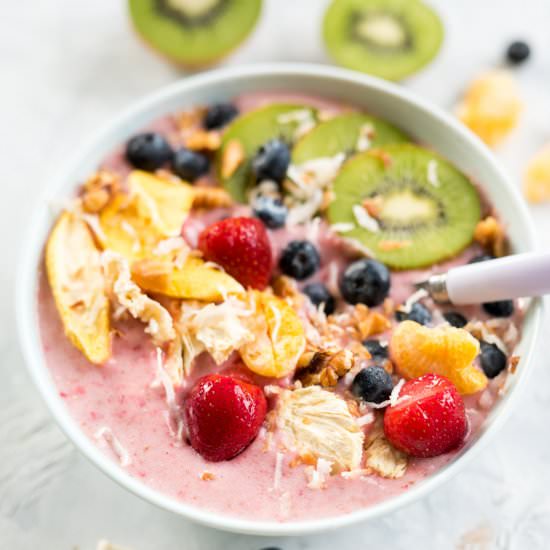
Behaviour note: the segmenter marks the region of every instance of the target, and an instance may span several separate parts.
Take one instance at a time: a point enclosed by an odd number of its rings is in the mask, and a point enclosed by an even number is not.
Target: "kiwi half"
[[[187,67],[197,67],[210,64],[222,58],[243,41],[253,28],[260,14],[262,0],[129,0],[130,15],[137,32],[155,49],[170,60]]]
[[[467,177],[448,162],[431,151],[412,144],[396,144],[357,155],[346,162],[333,182],[334,199],[329,208],[328,214],[331,224],[353,224],[356,228],[341,235],[356,239],[370,250],[376,258],[391,267],[398,269],[410,269],[428,266],[454,256],[471,243],[475,227],[481,216],[481,206],[478,192]],[[361,205],[372,215],[368,229],[359,224],[354,208]]]
[[[393,143],[400,143],[410,141],[404,133],[386,122],[365,114],[356,112],[349,112],[320,123],[297,142],[292,152],[292,160],[296,165],[315,158],[331,157],[339,153],[344,153],[348,156],[358,151],[358,142],[362,133],[367,133],[368,148],[381,146]]]
[[[235,119],[224,133],[221,145],[216,158],[216,169],[217,175],[222,184],[237,202],[246,202],[248,189],[254,184],[250,168],[251,160],[262,145],[271,139],[279,138],[292,145],[295,140],[295,135],[301,123],[302,116],[305,115],[316,121],[316,110],[308,106],[293,104],[272,104],[249,112]],[[230,177],[224,178],[222,166],[226,148],[234,140],[241,144],[245,155],[245,159]]]
[[[346,67],[392,80],[399,80],[415,72],[430,61],[439,51],[444,35],[442,22],[434,11],[419,0],[333,0],[325,15],[323,31],[325,43],[330,54],[336,62]]]

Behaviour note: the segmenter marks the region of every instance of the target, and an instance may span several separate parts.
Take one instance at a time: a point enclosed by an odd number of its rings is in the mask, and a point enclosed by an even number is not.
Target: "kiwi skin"
[[[168,52],[160,46],[155,44],[151,37],[141,27],[141,22],[144,18],[141,12],[146,4],[151,4],[151,12],[155,9],[154,7],[158,0],[128,0],[128,13],[132,29],[141,42],[151,51],[159,57],[182,69],[193,71],[210,67],[215,65],[238,49],[253,31],[261,13],[262,5],[262,0],[244,0],[248,4],[252,7],[249,24],[243,30],[238,38],[224,50],[215,54],[209,55],[204,55],[197,59],[183,58]],[[154,13],[146,17],[151,20],[155,17],[170,19],[164,14],[158,14]],[[172,23],[176,25],[179,23],[172,18]]]
[[[474,230],[481,216],[481,201],[477,190],[467,177],[447,161],[431,151],[413,144],[397,144],[355,155],[345,163],[333,183],[334,199],[329,207],[328,216],[330,223],[352,223],[356,226],[351,232],[342,233],[343,237],[357,240],[371,251],[376,259],[395,269],[412,269],[426,267],[455,256],[472,242]],[[364,199],[381,196],[384,202],[378,219],[381,227],[379,232],[371,232],[359,226],[353,212],[353,206],[362,204]],[[437,186],[430,182],[428,175],[429,165],[433,161],[437,164]],[[401,248],[389,249],[382,245],[389,242],[409,243]],[[421,213],[414,217],[406,218],[413,206],[421,209]],[[411,190],[414,197],[412,203],[407,190]],[[394,207],[390,210],[391,199]]]
[[[411,140],[403,132],[386,122],[369,115],[357,112],[348,112],[336,116],[317,125],[296,143],[292,152],[292,159],[295,164],[300,164],[311,159],[325,157],[331,157],[339,153],[351,154],[355,153],[355,148],[360,130],[363,126],[368,124],[372,126],[375,134],[370,145],[374,148],[393,143],[407,142]]]
[[[333,60],[344,67],[395,81],[408,77],[429,63],[439,53],[444,37],[444,30],[442,22],[436,12],[420,0],[333,0],[325,13],[323,25],[323,39],[328,53]],[[405,21],[406,38],[404,46],[413,49],[401,51],[381,46],[367,46],[355,37],[352,29],[354,14],[364,13],[368,10],[373,13],[386,14],[397,20]]]

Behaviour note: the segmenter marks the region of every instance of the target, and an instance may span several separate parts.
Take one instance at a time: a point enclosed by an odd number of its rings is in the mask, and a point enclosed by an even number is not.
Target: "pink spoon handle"
[[[502,258],[463,266],[451,269],[447,274],[446,287],[451,302],[455,304],[470,304],[488,302],[531,296],[541,296],[545,294],[550,294],[550,252],[535,252],[507,256]]]

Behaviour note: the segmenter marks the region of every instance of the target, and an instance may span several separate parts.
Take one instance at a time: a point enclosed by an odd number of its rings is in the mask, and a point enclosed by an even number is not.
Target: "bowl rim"
[[[37,327],[36,296],[37,281],[36,270],[46,237],[37,225],[36,216],[31,215],[18,260],[15,299],[16,321],[20,347],[29,373],[56,422],[65,434],[86,458],[120,485],[145,500],[166,510],[206,526],[239,533],[270,536],[284,536],[317,533],[380,517],[421,498],[452,477],[482,449],[503,424],[518,398],[532,369],[532,359],[539,338],[543,307],[542,299],[533,300],[531,308],[531,344],[522,356],[522,375],[511,390],[503,407],[473,444],[449,463],[404,493],[348,514],[295,522],[257,521],[230,516],[188,505],[149,487],[130,475],[101,451],[84,433],[72,417],[55,388],[44,360]],[[423,111],[448,132],[452,132],[476,154],[479,163],[489,164],[516,202],[516,213],[521,220],[529,240],[528,249],[537,249],[537,241],[533,223],[523,199],[486,145],[449,114],[408,90],[378,78],[343,69],[308,63],[263,63],[218,69],[179,80],[143,98],[130,106],[91,136],[66,165],[50,179],[32,210],[35,215],[44,210],[45,199],[61,185],[74,170],[78,162],[118,128],[124,126],[142,112],[183,92],[197,88],[223,85],[233,80],[266,76],[324,78],[348,85],[359,85],[385,94]]]

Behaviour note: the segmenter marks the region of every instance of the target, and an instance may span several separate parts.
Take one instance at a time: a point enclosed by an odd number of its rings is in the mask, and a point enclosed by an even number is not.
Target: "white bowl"
[[[16,296],[17,322],[21,346],[30,372],[54,417],[65,433],[86,457],[118,483],[148,501],[182,516],[212,527],[238,532],[265,535],[293,535],[322,531],[381,516],[423,496],[448,479],[466,464],[503,422],[510,411],[528,374],[542,315],[542,302],[537,299],[532,301],[526,316],[518,352],[521,356],[521,362],[509,390],[491,412],[477,436],[459,454],[451,463],[400,495],[347,515],[290,523],[270,522],[236,518],[203,510],[178,501],[154,490],[128,474],[99,450],[82,432],[67,410],[57,391],[43,357],[39,334],[36,303],[38,272],[42,259],[42,250],[52,222],[48,204],[68,196],[95,168],[102,158],[153,119],[188,106],[231,98],[243,92],[285,90],[323,96],[356,105],[393,123],[421,142],[432,147],[481,184],[507,225],[514,250],[522,253],[535,249],[535,233],[528,211],[520,195],[487,148],[471,133],[448,114],[416,97],[405,89],[378,79],[350,71],[321,66],[298,64],[266,64],[219,70],[184,79],[140,101],[128,109],[92,139],[50,184],[31,218],[31,225],[22,246]]]

